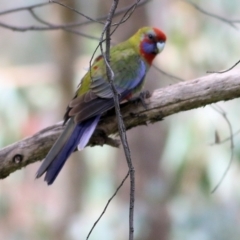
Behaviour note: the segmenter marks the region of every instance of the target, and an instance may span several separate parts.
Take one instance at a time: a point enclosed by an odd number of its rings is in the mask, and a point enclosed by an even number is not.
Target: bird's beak
[[[165,43],[166,42],[160,41],[162,42],[157,42],[156,45],[157,49],[159,53],[164,49]]]

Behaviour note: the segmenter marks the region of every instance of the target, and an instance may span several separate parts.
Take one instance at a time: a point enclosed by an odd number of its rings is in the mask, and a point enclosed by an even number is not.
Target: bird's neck
[[[156,55],[154,54],[146,53],[142,51],[141,50],[140,48],[140,54],[145,62],[150,66],[151,66],[154,59]]]

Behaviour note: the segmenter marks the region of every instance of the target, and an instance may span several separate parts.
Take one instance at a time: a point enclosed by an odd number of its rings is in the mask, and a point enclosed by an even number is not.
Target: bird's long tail
[[[73,119],[70,119],[65,128],[63,132],[57,140],[47,155],[44,161],[37,172],[36,178],[40,177],[46,172],[45,178],[44,179],[49,185],[53,183],[68,158],[74,150],[78,147],[78,150],[82,150],[86,146],[96,127],[99,121],[100,116],[96,116],[92,118],[82,122],[82,123],[76,125]]]

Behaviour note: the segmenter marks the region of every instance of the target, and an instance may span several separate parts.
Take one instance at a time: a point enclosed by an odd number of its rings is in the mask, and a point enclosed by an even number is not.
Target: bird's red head
[[[138,32],[130,39],[135,43],[133,44],[140,43],[138,46],[138,50],[140,54],[150,66],[152,62],[156,55],[162,51],[165,45],[166,40],[166,36],[160,29],[151,27],[144,27],[138,30]]]

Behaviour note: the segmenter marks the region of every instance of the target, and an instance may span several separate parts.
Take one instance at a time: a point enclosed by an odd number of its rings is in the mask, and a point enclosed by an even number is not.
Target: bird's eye
[[[154,39],[154,35],[150,33],[149,32],[148,37],[151,41],[152,40]]]

